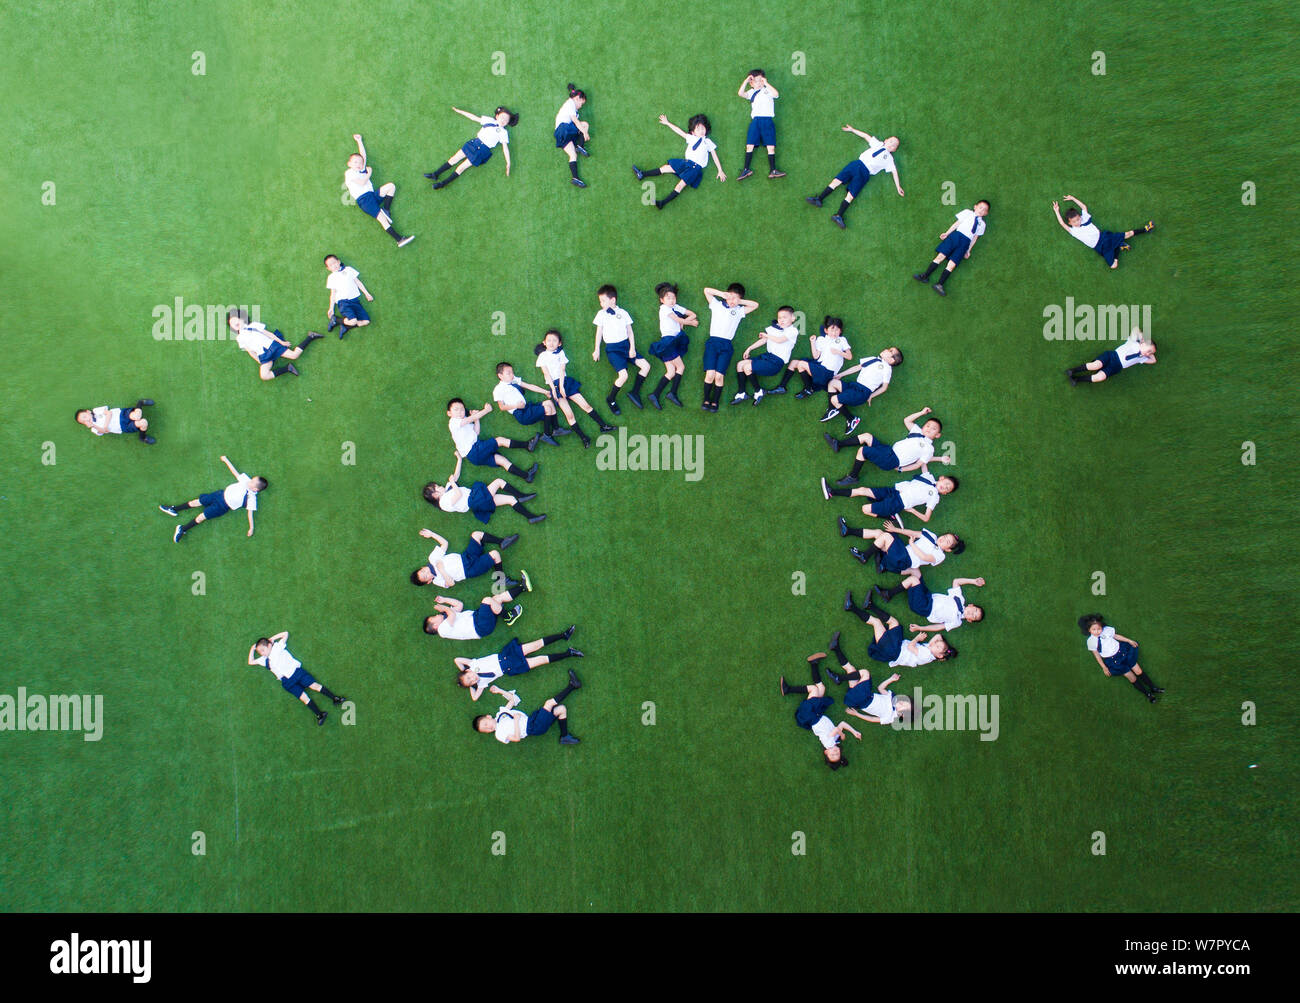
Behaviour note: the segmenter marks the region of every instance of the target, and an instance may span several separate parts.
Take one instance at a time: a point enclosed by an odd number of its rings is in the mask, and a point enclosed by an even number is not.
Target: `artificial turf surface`
[[[1282,620],[1292,608],[1294,536],[1285,507],[1296,414],[1287,374],[1296,306],[1276,246],[1294,211],[1295,8],[1277,3],[1198,9],[1150,4],[702,4],[367,5],[363,38],[332,8],[238,2],[4,5],[5,281],[3,568],[4,692],[103,694],[104,739],[57,733],[1,733],[0,900],[6,910],[480,910],[485,903],[542,910],[1234,910],[1294,908],[1294,712]],[[707,314],[700,288],[742,281],[763,307],[739,329],[742,349],[787,300],[810,319],[838,312],[860,355],[897,343],[908,358],[861,427],[892,437],[903,415],[929,404],[944,421],[963,485],[930,524],[969,543],[927,580],[986,576],[987,622],[957,632],[958,661],[905,672],[898,689],[1000,695],[1000,736],[864,728],[847,770],[830,775],[776,685],[840,627],[850,657],[865,663],[868,635],[839,605],[872,581],[833,531],[848,502],[823,503],[815,479],[848,467],[821,443],[821,399],[699,411],[700,329],[694,330],[681,411],[623,411],[629,432],[703,434],[705,475],[599,470],[573,437],[539,454],[540,527],[502,511],[491,530],[524,532],[506,559],[537,582],[520,623],[480,643],[431,640],[418,627],[433,598],[406,581],[427,550],[423,525],[459,544],[478,523],[429,508],[418,489],[451,469],[445,400],[488,401],[500,358],[536,383],[531,346],[554,325],[593,401],[603,397],[609,368],[590,359],[596,286],[618,284],[643,349],[656,334],[654,283],[678,281],[683,305]],[[579,748],[557,748],[551,735],[508,748],[469,731],[471,708],[450,661],[575,624],[585,688],[568,702]],[[309,349],[299,378],[264,385],[231,341],[158,342],[153,308],[173,303],[251,304],[294,340],[322,323],[326,251],[356,266],[375,297],[371,329]],[[1099,387],[1070,388],[1060,372],[1107,346],[1044,340],[1044,307],[1150,303],[1161,362]],[[728,183],[706,179],[660,214],[644,206],[631,171],[682,153],[659,113],[682,125],[697,110],[710,115]],[[244,656],[253,638],[284,628],[308,670],[356,702],[356,724],[318,727]],[[174,544],[157,504],[226,484],[218,454],[271,479],[250,541],[239,512]],[[803,201],[863,148],[842,123],[900,139],[901,201],[885,176],[868,185],[842,233]],[[508,180],[500,156],[438,193],[420,178],[474,133],[451,105],[487,113],[502,102],[521,112]],[[1142,645],[1142,663],[1168,692],[1155,707],[1099,672],[1074,623],[1093,608]],[[781,179],[737,182],[748,112],[735,87],[758,64],[775,84]],[[378,182],[396,182],[395,220],[418,239],[401,251],[340,194],[352,132],[363,133]],[[990,198],[989,232],[940,298],[912,282],[955,211]],[[1158,221],[1114,271],[1058,229],[1048,204],[1070,192],[1108,228]],[[587,90],[593,135],[585,192],[572,188],[549,134],[568,79]],[[70,420],[74,408],[152,397],[156,446],[92,437]],[[515,680],[528,709],[559,688],[559,666]],[[516,430],[498,415],[484,434]]]

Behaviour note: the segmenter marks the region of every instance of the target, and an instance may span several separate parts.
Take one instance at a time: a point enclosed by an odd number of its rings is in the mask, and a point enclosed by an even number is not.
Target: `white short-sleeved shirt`
[[[282,680],[290,678],[297,669],[301,667],[301,662],[291,655],[287,649],[287,643],[283,638],[272,642],[271,648],[267,655],[256,658],[253,664],[268,668],[277,678]]]
[[[746,315],[745,307],[739,304],[733,307],[728,305],[725,300],[711,297],[709,301],[709,306],[711,314],[709,336],[729,341],[734,339],[739,324]]]
[[[1092,216],[1085,214],[1078,225],[1067,227],[1069,233],[1090,248],[1095,249],[1100,239],[1101,231],[1092,221]]]
[[[976,215],[972,209],[965,209],[956,214],[956,228],[954,232],[961,233],[972,241],[984,234],[986,229],[985,219]]]
[[[900,468],[909,466],[917,462],[928,463],[934,456],[934,442],[922,432],[919,426],[914,423],[909,423],[907,427],[909,435],[893,444],[893,450],[899,461]]]
[[[893,694],[876,692],[873,696],[871,701],[865,709],[864,713],[878,719],[881,724],[890,724],[897,716],[895,705],[896,699]],[[870,685],[870,683],[864,683],[860,685]]]
[[[718,148],[709,137],[697,137],[692,135],[687,141],[684,155],[685,159],[702,167],[708,166],[710,153]]]
[[[237,477],[237,481],[224,488],[223,493],[225,502],[231,510],[245,508],[249,511],[255,511],[257,507],[257,494],[249,489],[252,479],[241,473]]]
[[[1122,368],[1126,369],[1134,365],[1155,363],[1155,359],[1141,355],[1142,340],[1139,334],[1133,333],[1119,346],[1115,349]]]
[[[1118,653],[1121,644],[1115,637],[1115,629],[1111,626],[1104,626],[1099,636],[1089,636],[1086,641],[1087,650],[1097,652],[1103,659],[1112,657]]]
[[[766,351],[778,357],[785,363],[789,363],[798,335],[798,327],[793,324],[785,329],[775,325],[768,326],[764,332],[770,337],[765,344]],[[786,339],[783,341],[773,341],[773,337]]]
[[[107,432],[92,427],[91,431],[98,436],[110,433],[119,434],[123,431],[121,426],[123,414],[123,408],[110,408],[105,405],[92,409],[92,423],[102,425],[107,423]]]
[[[629,340],[633,322],[629,313],[621,307],[616,305],[611,308],[602,308],[594,318],[593,323],[598,329],[605,344],[618,344]]]
[[[659,320],[661,337],[673,337],[682,331],[680,320],[688,316],[688,312],[679,305],[663,303],[659,309]]]
[[[811,731],[816,735],[825,749],[834,748],[838,743],[838,738],[835,734],[835,726],[828,716],[823,716],[812,726]]]
[[[527,725],[528,717],[523,711],[503,708],[495,715],[495,737],[504,744],[510,744],[511,739],[517,736],[522,739],[527,737]]]
[[[472,690],[472,696],[476,699],[498,679],[504,675],[498,655],[494,653],[490,655],[468,660],[466,668],[477,676],[477,681]]]
[[[764,84],[761,88],[753,88],[748,98],[751,104],[751,118],[768,117],[774,117],[774,104],[776,97],[769,84]]]
[[[445,617],[437,629],[438,635],[446,639],[458,639],[462,640],[477,639],[478,635],[473,620],[475,609],[465,608],[453,615]]]
[[[552,351],[544,351],[538,354],[536,362],[537,367],[541,369],[547,382],[557,381],[564,377],[569,360],[562,347]]]
[[[236,342],[240,349],[260,355],[274,343],[274,339],[264,324],[260,322],[249,322],[244,324],[236,338]]]
[[[555,121],[555,128],[566,122],[571,122],[576,125],[579,120],[579,115],[576,102],[573,98],[569,98],[561,107],[556,116]]]
[[[842,335],[834,337],[823,335],[818,339],[818,354],[816,360],[822,367],[833,373],[838,373],[844,364],[845,358],[841,353],[849,350],[849,341]]]
[[[940,624],[947,630],[951,631],[956,629],[964,623],[963,615],[966,603],[961,588],[954,585],[945,593],[932,595],[932,603],[928,619],[931,624]]]
[[[438,501],[439,508],[447,513],[469,512],[469,490],[458,486],[453,488],[444,490]]]
[[[508,144],[509,140],[507,128],[497,123],[494,116],[483,116],[479,118],[481,127],[476,137],[485,146],[490,149],[494,148],[500,144]]]
[[[494,400],[505,405],[512,410],[527,404],[527,400],[522,390],[518,385],[518,377],[514,381],[507,383],[499,380],[493,391]]]
[[[450,588],[457,583],[466,580],[463,557],[460,553],[448,553],[446,545],[440,545],[428,554],[427,562],[434,574],[433,584],[440,588]],[[440,575],[436,569],[437,562],[441,560],[447,575]]]
[[[348,168],[345,172],[344,180],[350,195],[355,200],[365,193],[374,191],[369,166],[359,170]]]
[[[929,566],[936,566],[941,563],[947,555],[938,544],[936,535],[928,530],[923,530],[920,536],[911,541],[907,548],[911,561],[911,568],[922,567],[921,558],[931,558],[932,562]]]
[[[462,457],[467,455],[478,441],[478,423],[467,419],[449,418],[448,423],[449,431],[458,452]]]
[[[859,360],[859,371],[857,375],[857,381],[872,392],[883,387],[887,387],[892,377],[893,367],[877,356]]]
[[[894,485],[899,494],[905,509],[913,509],[924,505],[927,514],[933,510],[942,497],[937,488],[935,479],[924,474],[919,474],[909,480],[899,482]]]
[[[935,661],[935,657],[927,645],[919,641],[905,641],[898,658],[888,663],[890,667],[920,667]]]
[[[870,148],[862,153],[858,159],[865,165],[873,176],[883,171],[888,171],[892,173],[895,169],[895,163],[892,154],[882,145]]]
[[[350,266],[343,266],[339,270],[331,272],[327,278],[327,288],[335,293],[336,300],[348,300],[360,297],[359,274],[356,269]]]

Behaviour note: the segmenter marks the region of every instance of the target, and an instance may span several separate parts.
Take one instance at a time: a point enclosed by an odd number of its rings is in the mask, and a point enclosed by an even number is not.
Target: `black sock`
[[[873,613],[881,619],[887,622],[890,616],[889,611],[878,605],[873,599],[869,599],[865,606],[866,610]]]
[[[552,663],[571,657],[570,653],[566,649],[566,651],[546,656],[548,659],[548,663]]]
[[[403,239],[402,235],[397,230],[395,225],[393,225],[386,231],[395,241],[399,241]]]
[[[561,738],[568,737],[568,729],[567,718],[557,718],[557,723],[560,733]]]
[[[940,278],[937,284],[942,285],[946,284],[950,279],[956,267],[946,269]]]
[[[840,413],[840,416],[845,417],[846,421],[852,421],[854,416],[852,411],[849,407],[842,404],[839,409]]]
[[[852,203],[849,197],[846,195],[839,209],[838,214],[843,217]]]
[[[526,587],[521,583],[506,590],[502,593],[508,600],[515,600],[526,591]]]
[[[193,519],[186,523],[182,527],[182,532],[186,532],[192,529],[198,524],[197,519]]]
[[[334,700],[336,699],[336,695],[321,683],[321,692],[327,699]]]
[[[314,339],[309,336],[301,342],[296,346],[299,350],[305,350]]]
[[[768,152],[767,156],[770,171],[775,171],[776,169],[775,152]]]
[[[816,660],[808,662],[811,672],[811,676],[814,684],[818,684],[822,682],[820,670],[820,660]]]
[[[522,470],[513,463],[508,463],[505,469],[509,473],[518,477],[523,478],[526,476],[525,471]]]
[[[653,395],[657,397],[666,389],[669,384],[669,380],[666,374],[660,378],[660,379],[653,393]]]
[[[611,389],[606,398],[607,404],[611,406],[615,404],[620,388],[616,385],[611,388]]]
[[[452,172],[444,179],[440,179],[439,183],[444,187],[450,184],[460,176],[457,172]]]
[[[671,393],[675,396],[677,395],[680,387],[680,383],[683,375],[679,373],[673,376],[671,382]]]
[[[308,697],[305,705],[314,715],[319,716],[321,713],[318,706]]]
[[[748,378],[745,373],[738,373],[738,392],[742,393],[746,392]]]
[[[833,497],[852,497],[852,488],[828,488],[829,494]]]
[[[451,165],[449,161],[445,161],[442,165],[435,169],[434,173],[435,177],[439,176],[444,172],[451,169]]]
[[[528,445],[527,440],[519,440],[509,439],[506,448],[521,449],[526,449]]]
[[[578,178],[577,165],[576,160],[569,162],[569,167],[571,175],[574,179]]]
[[[848,663],[848,661],[838,641],[830,650],[835,656],[839,662],[842,668]],[[851,670],[848,675],[848,679],[856,679],[858,674],[856,670]]]
[[[814,386],[814,382],[810,374],[805,372],[800,373],[805,390],[812,390]]]
[[[667,194],[663,199],[659,200],[659,205],[665,205],[677,197],[679,192],[674,189]]]
[[[562,704],[567,697],[569,695],[574,691],[574,687],[570,685],[567,686],[553,697],[557,705]]]
[[[882,590],[881,589],[883,601],[890,601],[899,595],[906,591],[903,585],[899,584]]]
[[[848,612],[852,613],[865,623],[871,619],[871,615],[865,610],[855,605]]]
[[[139,440],[144,441],[147,437],[147,433],[144,431],[140,431],[138,434]]]
[[[639,394],[644,383],[646,377],[639,373],[634,379],[633,387],[631,393],[634,394]]]
[[[643,177],[653,177],[660,176],[662,173],[661,169],[656,168],[655,168],[641,172]]]
[[[858,478],[866,460],[861,460],[855,459],[851,469],[851,476]]]
[[[492,545],[504,543],[503,538],[483,532],[482,535],[482,543]]]
[[[520,497],[521,493],[509,483],[505,482],[500,489],[500,493],[516,498]]]
[[[278,377],[288,372],[289,370],[288,364],[277,367],[273,367],[271,371],[273,377]]]
[[[830,196],[834,189],[828,185],[820,194],[818,197],[819,200],[823,200]]]
[[[388,195],[381,198],[381,207],[386,212],[390,209],[394,196],[392,195]]]
[[[534,517],[534,513],[529,510],[523,503],[515,502],[517,503],[513,506],[514,510],[524,517],[530,519]]]
[[[922,274],[922,278],[928,279],[935,269],[939,266],[939,262],[931,262],[927,269]]]
[[[746,151],[744,159],[744,169],[750,169],[752,158],[754,152],[752,149]]]

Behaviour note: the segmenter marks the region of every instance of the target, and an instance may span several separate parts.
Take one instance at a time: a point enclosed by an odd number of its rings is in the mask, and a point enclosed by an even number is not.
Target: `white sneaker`
[[[733,397],[730,403],[733,404],[738,404],[748,399],[748,394],[744,392],[738,392]]]
[[[753,399],[753,405],[758,407],[766,392],[761,388],[755,392]]]
[[[830,496],[828,485],[825,477],[822,477],[820,481],[821,489],[825,500],[829,500]]]

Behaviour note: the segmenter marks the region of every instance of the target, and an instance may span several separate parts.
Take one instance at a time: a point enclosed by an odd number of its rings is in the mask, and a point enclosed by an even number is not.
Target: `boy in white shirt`
[[[488,524],[493,513],[502,505],[510,507],[534,524],[546,520],[546,514],[534,514],[526,507],[526,503],[536,498],[536,493],[521,494],[503,478],[497,478],[486,484],[476,480],[468,489],[457,484],[463,460],[458,451],[454,451],[456,456],[455,468],[446,484],[427,483],[422,490],[422,495],[426,501],[446,512],[470,512],[484,525]]]
[[[434,182],[433,189],[443,189],[470,168],[483,165],[491,158],[493,149],[500,145],[505,163],[505,177],[509,177],[511,164],[508,128],[517,125],[519,115],[502,106],[497,107],[492,116],[480,116],[453,106],[453,111],[479,124],[480,128],[476,136],[468,141],[453,155],[433,172],[423,175]],[[455,168],[454,172],[444,180],[439,180],[440,175]]]
[[[984,617],[984,608],[967,600],[963,591],[964,586],[984,587],[985,578],[955,578],[947,592],[941,593],[931,592],[920,570],[907,573],[898,585],[885,589],[873,584],[871,595],[873,602],[877,598],[883,603],[906,591],[909,610],[928,621],[926,625],[909,624],[908,629],[917,634],[957,630],[963,623],[979,623]]]
[[[897,720],[905,721],[910,718],[912,707],[911,700],[906,696],[898,696],[890,693],[889,687],[901,678],[896,672],[880,684],[873,693],[871,684],[872,680],[869,670],[858,670],[847,658],[840,645],[840,631],[834,631],[828,648],[836,657],[845,675],[841,676],[828,669],[827,674],[837,683],[850,682],[843,701],[848,714],[870,723],[888,725]]]
[[[655,208],[660,210],[682,192],[686,186],[698,188],[711,155],[717,170],[717,179],[722,183],[727,179],[716,152],[716,144],[707,137],[712,128],[706,115],[698,114],[691,117],[688,124],[688,131],[684,131],[669,121],[665,115],[660,115],[658,121],[679,135],[687,143],[683,158],[671,158],[660,168],[644,171],[633,164],[633,171],[638,181],[663,174],[674,175],[680,179],[671,192],[662,199],[654,202]]]
[[[516,440],[501,436],[484,439],[479,438],[480,420],[491,413],[491,406],[486,403],[481,410],[469,412],[461,398],[452,398],[447,406],[448,427],[458,455],[476,466],[497,466],[531,484],[539,468],[535,462],[528,471],[521,470],[499,451],[508,448],[525,449],[531,453],[535,448],[540,437],[536,435],[528,440]]]
[[[880,441],[869,432],[839,440],[827,433],[823,436],[835,453],[842,447],[860,444],[850,474],[838,480],[836,484],[841,487],[856,484],[865,462],[870,461],[881,470],[907,472],[921,468],[934,458],[934,443],[942,433],[942,423],[936,418],[930,418],[918,427],[916,420],[933,413],[928,406],[904,418],[904,424],[908,434],[891,445]],[[952,456],[938,457],[937,462],[952,463]]]
[[[936,249],[936,256],[924,273],[912,274],[915,280],[926,283],[937,267],[947,258],[947,266],[939,282],[932,287],[941,297],[946,295],[945,285],[960,262],[969,258],[975,244],[986,231],[986,219],[990,206],[989,200],[981,199],[971,208],[957,213],[954,223],[940,235],[941,242]]]
[[[768,82],[763,69],[755,69],[748,74],[738,90],[738,96],[751,104],[751,119],[748,127],[743,171],[737,177],[737,181],[743,181],[754,174],[750,167],[755,145],[765,145],[769,164],[769,179],[776,179],[786,176],[785,172],[779,171],[776,166],[775,146],[774,103],[780,96],[776,89]]]
[[[885,519],[897,516],[904,512],[910,513],[924,523],[928,523],[934,509],[943,497],[956,491],[959,486],[959,480],[951,475],[933,476],[925,463],[918,473],[909,480],[897,482],[891,487],[829,487],[825,478],[820,479],[824,498],[828,500],[832,497],[865,497],[870,500],[861,507],[866,516]],[[848,535],[849,528],[841,516],[841,536]]]
[[[520,569],[522,581],[500,592],[485,596],[475,608],[469,609],[460,600],[442,595],[435,596],[435,613],[423,619],[423,629],[426,634],[436,634],[444,639],[461,640],[476,640],[486,638],[495,630],[498,620],[504,616],[507,627],[515,623],[523,611],[520,605],[509,606],[519,595],[532,588],[528,573]]]
[[[745,299],[745,287],[739,283],[731,283],[725,291],[709,287],[703,289],[710,311],[710,331],[703,350],[704,390],[702,409],[716,414],[725,379],[734,353],[734,338],[741,321],[760,306],[757,301]]]
[[[344,181],[350,195],[361,210],[376,220],[382,228],[396,241],[399,248],[408,244],[414,239],[414,235],[402,236],[397,230],[390,213],[391,206],[395,193],[395,184],[386,182],[376,193],[373,185],[372,168],[368,166],[366,151],[360,134],[353,134],[358,152],[348,158]]]
[[[496,366],[497,382],[493,389],[493,398],[497,403],[499,409],[513,416],[520,425],[528,426],[541,422],[543,428],[538,440],[552,446],[560,445],[553,436],[570,434],[567,429],[559,429],[557,417],[557,407],[546,388],[525,382],[516,375],[512,363],[502,362]],[[545,395],[547,400],[530,402],[526,399],[525,390]]]
[[[147,434],[149,423],[143,414],[143,408],[155,405],[155,400],[144,398],[138,400],[134,407],[111,408],[105,405],[91,409],[78,409],[74,416],[77,423],[88,429],[95,435],[136,433],[141,441],[147,445],[155,444],[156,438]]]
[[[755,385],[753,405],[758,406],[766,393],[758,380],[762,376],[775,375],[789,364],[799,332],[794,322],[794,309],[786,304],[778,308],[775,322],[761,333],[758,340],[744,351],[741,361],[737,364],[738,390],[730,403],[736,405],[747,399],[746,387],[748,378],[752,378]],[[760,354],[751,360],[750,352],[761,346],[766,349]],[[782,394],[788,392],[783,385],[771,392]]]
[[[852,133],[868,143],[868,148],[858,158],[845,166],[819,195],[807,197],[805,201],[820,208],[826,198],[842,184],[847,188],[846,195],[838,212],[831,218],[840,229],[845,229],[844,215],[862,189],[875,174],[886,172],[891,173],[899,197],[903,197],[904,193],[899,180],[898,169],[893,157],[900,144],[897,136],[881,140],[846,123],[841,131]]]
[[[824,423],[842,414],[846,422],[846,435],[851,434],[861,421],[850,409],[860,405],[870,406],[871,401],[887,391],[892,378],[892,370],[903,363],[903,355],[898,347],[890,346],[877,356],[861,359],[858,364],[837,374],[826,386],[831,405],[819,420]],[[849,381],[848,377],[856,374],[856,381]]]
[[[201,494],[198,498],[173,505],[159,504],[160,510],[170,516],[178,516],[181,510],[203,507],[203,511],[188,523],[175,526],[173,541],[179,543],[184,534],[199,524],[241,508],[247,511],[248,526],[247,537],[254,535],[254,511],[258,508],[257,495],[268,486],[267,478],[259,476],[250,478],[236,469],[223,454],[220,459],[237,480],[221,490]]]
[[[801,373],[804,386],[794,397],[800,400],[811,396],[818,390],[825,389],[852,356],[851,346],[843,334],[843,318],[828,315],[824,318],[818,334],[810,338],[810,356],[792,361],[783,375],[779,388],[773,392],[782,392],[795,373]]]
[[[965,548],[964,542],[954,533],[937,534],[927,529],[919,531],[908,530],[896,522],[886,522],[883,530],[848,530],[848,535],[858,535],[872,544],[865,552],[854,545],[849,552],[861,563],[866,564],[874,557],[877,571],[903,574],[911,570],[941,564],[949,554],[961,554]],[[845,535],[846,527],[841,527],[841,535]]]
[[[567,708],[563,701],[573,692],[583,685],[574,671],[569,669],[567,686],[530,715],[516,709],[521,700],[514,691],[504,691],[494,685],[489,688],[491,692],[506,699],[506,704],[493,715],[479,715],[472,720],[472,727],[476,733],[493,734],[502,744],[514,744],[526,738],[545,734],[553,724],[558,724],[560,745],[577,745],[581,740],[568,732]]]
[[[250,321],[238,310],[232,310],[228,315],[228,324],[235,333],[237,345],[259,364],[259,377],[266,382],[286,374],[301,375],[292,362],[300,358],[306,347],[324,336],[311,330],[296,348],[283,338],[280,331],[276,330],[272,333],[263,323]],[[286,365],[277,368],[272,364],[280,358],[286,359]]]
[[[518,533],[504,538],[481,531],[471,532],[469,541],[460,553],[450,553],[448,540],[430,529],[420,529],[420,537],[435,541],[435,549],[429,553],[425,564],[411,574],[410,579],[415,586],[435,585],[442,589],[450,589],[460,582],[469,580],[503,567],[502,555],[499,550],[484,551],[484,545],[499,544],[503,550],[519,539]],[[504,588],[513,587],[522,583],[509,578],[502,570]]]
[[[1105,351],[1088,363],[1065,370],[1071,385],[1102,382],[1126,369],[1136,365],[1149,365],[1157,363],[1155,342],[1147,340],[1138,328],[1134,328],[1127,339],[1115,349]]]
[[[328,713],[320,710],[307,694],[307,690],[321,693],[338,707],[347,700],[345,696],[333,693],[303,668],[301,663],[287,649],[288,631],[283,631],[268,637],[259,638],[250,648],[248,656],[248,665],[266,667],[280,683],[283,689],[309,709],[315,717],[317,725],[323,725]]]
[[[369,314],[361,302],[362,294],[367,301],[373,301],[373,297],[361,281],[358,271],[354,267],[344,265],[337,255],[329,254],[324,259],[325,266],[330,273],[327,279],[327,289],[329,293],[329,305],[327,309],[327,318],[329,322],[326,333],[331,333],[336,326],[340,328],[339,337],[341,341],[349,328],[368,326],[370,322]]]
[[[597,291],[600,309],[592,321],[596,329],[593,361],[598,361],[603,342],[607,360],[617,374],[605,401],[614,416],[622,415],[617,400],[618,392],[627,380],[627,366],[630,361],[636,366],[638,374],[628,395],[629,401],[639,409],[644,408],[639,394],[651,366],[647,360],[637,355],[632,319],[626,310],[618,306],[616,286],[604,284]]]
[[[1086,205],[1072,195],[1066,195],[1065,200],[1074,202],[1077,208],[1067,208],[1063,220],[1057,200],[1052,202],[1052,208],[1058,223],[1071,235],[1088,247],[1094,249],[1107,263],[1112,270],[1118,267],[1118,252],[1130,249],[1126,241],[1137,235],[1151,232],[1156,227],[1151,219],[1142,227],[1121,233],[1101,230],[1093,221]]]

